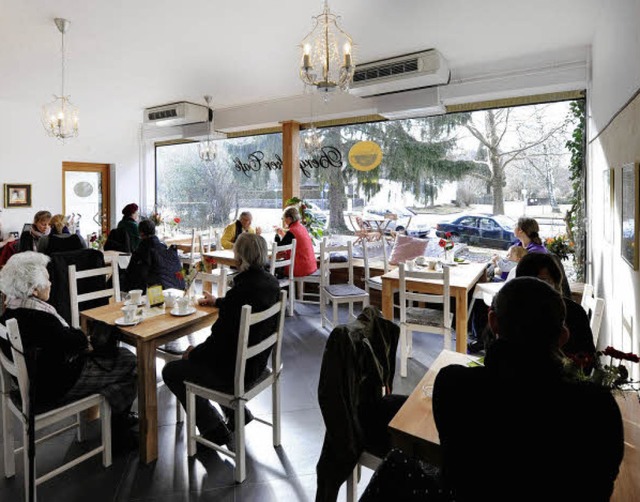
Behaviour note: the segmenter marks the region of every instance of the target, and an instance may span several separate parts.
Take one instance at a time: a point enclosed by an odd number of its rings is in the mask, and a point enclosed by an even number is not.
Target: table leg
[[[394,317],[393,306],[393,292],[392,281],[383,279],[382,282],[382,290],[381,294],[382,300],[382,309],[383,317],[389,320],[393,321]]]
[[[455,291],[456,309],[456,351],[462,353],[467,353],[467,290],[463,288],[460,288]]]
[[[138,340],[136,347],[138,364],[138,403],[140,438],[140,460],[144,463],[149,463],[157,459],[158,453],[158,424],[157,403],[155,347],[153,343],[147,343],[143,340]]]

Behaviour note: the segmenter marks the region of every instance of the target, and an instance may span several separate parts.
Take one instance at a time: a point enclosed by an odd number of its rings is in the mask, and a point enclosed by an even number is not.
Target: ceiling
[[[203,102],[203,94],[212,94],[216,110],[301,95],[304,87],[298,77],[299,43],[311,28],[311,17],[322,10],[321,0],[249,0],[230,2],[211,0],[55,0],[3,0],[0,14],[0,100],[41,104],[50,100],[53,93],[59,91],[60,37],[52,18],[64,17],[72,21],[67,36],[67,90],[75,104],[82,109],[97,103],[114,104],[140,116],[143,108],[181,100]],[[342,26],[355,40],[354,57],[364,62],[436,47],[448,61],[457,76],[504,61],[537,61],[558,50],[587,47],[591,43],[602,0],[487,0],[481,1],[465,0],[330,0],[330,8],[342,17]]]

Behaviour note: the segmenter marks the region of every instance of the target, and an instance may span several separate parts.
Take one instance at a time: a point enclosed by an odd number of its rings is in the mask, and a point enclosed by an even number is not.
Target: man
[[[245,211],[240,214],[239,219],[232,223],[226,227],[220,241],[223,249],[232,249],[237,237],[241,234],[246,232],[259,235],[261,234],[261,227],[256,227],[255,229],[251,227],[252,219],[252,215],[249,211]]]

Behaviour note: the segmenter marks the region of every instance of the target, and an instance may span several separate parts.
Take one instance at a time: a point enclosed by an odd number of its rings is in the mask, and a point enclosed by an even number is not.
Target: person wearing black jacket
[[[207,292],[201,304],[213,305],[219,308],[218,318],[211,328],[211,335],[200,345],[188,348],[181,360],[168,363],[163,370],[163,378],[166,384],[186,409],[186,398],[185,381],[198,383],[209,388],[232,391],[234,379],[241,311],[243,305],[251,305],[253,313],[266,310],[278,301],[280,290],[278,280],[264,269],[268,261],[268,251],[266,241],[260,235],[244,233],[239,236],[234,245],[235,256],[240,262],[233,286],[223,298],[217,298]],[[234,417],[229,415],[227,425],[215,408],[206,400],[196,397],[196,423],[202,435],[216,444],[226,444],[232,440],[230,428],[234,428]],[[245,373],[245,385],[250,386],[265,370],[270,351],[265,351],[247,361]],[[251,327],[250,343],[255,344],[268,337],[276,327],[277,319],[273,318]],[[245,424],[253,418],[246,407]]]

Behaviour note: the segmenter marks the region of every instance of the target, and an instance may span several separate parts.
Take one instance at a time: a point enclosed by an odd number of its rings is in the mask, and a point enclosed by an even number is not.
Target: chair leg
[[[337,301],[333,301],[332,304],[332,313],[333,311],[332,318],[332,328],[333,328],[339,324],[339,311],[338,309],[339,305]]]
[[[281,411],[281,405],[280,388],[279,377],[276,378],[272,386],[272,420],[273,446],[276,447],[281,445],[281,425],[280,421]]]
[[[184,422],[185,414],[185,413],[181,404],[177,398],[176,399],[176,419],[177,423],[179,423]]]
[[[348,320],[350,321],[353,319],[355,319],[354,310],[354,303],[355,302],[351,301],[347,303],[349,304],[349,315]]]
[[[23,473],[24,481],[24,488],[25,500],[27,500],[29,492],[29,456],[27,451],[28,447],[28,432],[26,424],[23,427],[23,463],[24,469]],[[36,466],[36,457],[34,454],[34,473],[37,473]],[[36,498],[36,493],[34,493],[34,502]],[[34,483],[34,489],[35,487],[35,481]]]
[[[188,456],[192,456],[196,454],[195,427],[195,395],[187,390],[186,396],[187,406],[186,412],[187,424],[187,442]]]
[[[11,413],[8,406],[7,401],[8,397],[3,394],[2,397],[2,410],[3,436],[4,468],[6,478],[15,476],[15,464],[14,441]]]
[[[358,481],[360,473],[360,466],[361,465],[357,464],[349,475],[347,479],[347,502],[357,502],[357,489]]]
[[[238,400],[235,409],[235,418],[236,422],[235,427],[235,444],[236,456],[235,460],[236,464],[234,475],[234,478],[237,483],[242,483],[246,477],[246,463],[245,440],[245,407],[246,403],[242,400]]]
[[[400,372],[400,377],[407,377],[407,332],[406,334],[407,329],[405,325],[401,324],[400,335],[400,347],[401,351]]]
[[[109,404],[104,398],[100,407],[101,428],[103,449],[103,467],[109,467],[112,463],[112,449],[111,426],[111,409]]]
[[[322,294],[321,292],[320,297],[320,306],[321,322],[321,326],[324,328],[326,324],[326,300]]]
[[[77,426],[76,437],[78,442],[83,442],[86,435],[86,431],[87,427],[86,422],[86,416],[82,417],[85,412],[80,412],[76,414]]]
[[[289,316],[293,316],[294,314],[295,285],[296,284],[292,281],[289,286],[289,293],[288,291],[289,299],[288,297],[289,303]]]

